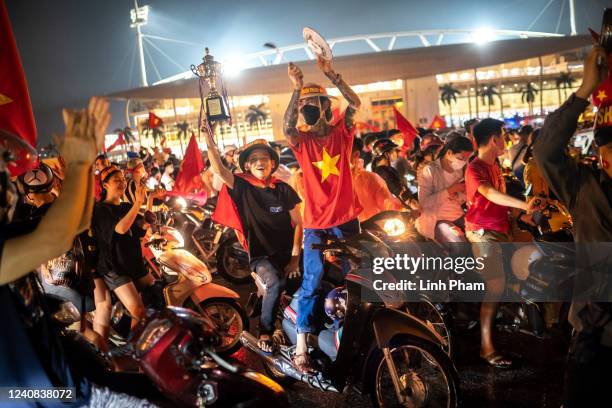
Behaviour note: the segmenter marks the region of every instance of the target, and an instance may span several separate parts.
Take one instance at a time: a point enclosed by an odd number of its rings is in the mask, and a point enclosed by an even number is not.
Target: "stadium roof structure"
[[[409,32],[382,34],[378,35],[390,38],[389,46],[384,50],[372,40],[377,35],[364,37],[349,37],[329,41],[331,46],[343,41],[365,41],[374,52],[334,57],[333,66],[351,84],[365,84],[375,82],[424,77],[445,73],[491,66],[580,49],[593,43],[590,35],[570,36],[562,36],[553,34],[512,31],[508,31],[507,35],[512,34],[518,38],[484,42],[476,42],[442,45],[432,45],[422,33]],[[250,55],[250,58],[258,60],[260,65],[240,71],[238,75],[224,78],[229,95],[252,95],[285,93],[290,92],[291,86],[287,74],[287,57],[290,51],[303,49],[304,44],[274,49]],[[179,98],[199,98],[198,78],[189,73],[183,73],[158,82],[152,86],[111,93],[108,97],[122,99],[153,100]],[[319,82],[327,85],[327,80],[319,70],[309,51],[304,51],[309,59],[296,64],[303,70],[305,82]],[[424,46],[416,48],[393,49],[394,39],[407,34],[419,36]],[[273,55],[274,59],[270,62],[264,57]]]

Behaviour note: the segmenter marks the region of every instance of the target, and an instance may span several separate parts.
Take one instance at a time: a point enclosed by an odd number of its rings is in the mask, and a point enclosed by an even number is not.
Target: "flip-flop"
[[[274,344],[271,337],[267,335],[267,338],[262,338],[261,335],[258,340],[257,344],[261,351],[269,355],[273,354],[273,350]],[[265,344],[265,348],[261,346]]]
[[[503,369],[507,369],[512,367],[513,363],[509,358],[505,357],[501,354],[496,351],[486,356],[482,356],[480,357],[490,365],[496,368]]]

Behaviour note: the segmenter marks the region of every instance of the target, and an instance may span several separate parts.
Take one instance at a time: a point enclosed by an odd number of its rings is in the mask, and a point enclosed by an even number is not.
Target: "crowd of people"
[[[523,240],[517,222],[532,223],[531,214],[556,199],[572,214],[575,242],[612,242],[612,126],[601,125],[596,134],[600,167],[579,165],[566,154],[567,146],[590,96],[603,80],[597,57],[605,59],[604,51],[596,46],[585,61],[583,84],[562,107],[550,115],[541,129],[526,125],[515,131],[507,130],[504,121],[488,118],[466,121],[464,128],[441,133],[424,129],[412,140],[397,130],[355,135],[355,117],[362,102],[329,61],[318,58],[319,68],[344,97],[346,108],[338,120],[332,114],[332,99],[320,84],[306,83],[298,66],[289,63],[288,73],[293,89],[283,122],[284,144],[256,140],[240,148],[232,145],[219,149],[212,133],[204,131],[206,167],[195,184],[219,208],[232,208],[240,221],[251,268],[266,285],[257,345],[265,352],[273,352],[273,334],[279,299],[288,277],[300,277],[297,317],[298,340],[293,361],[296,368],[306,374],[314,369],[308,351],[307,334],[313,331],[313,311],[324,269],[324,256],[314,245],[331,235],[341,238],[359,234],[361,223],[386,210],[408,211],[415,215],[414,227],[420,239],[442,244],[471,243],[474,255],[487,259],[482,274],[487,289],[480,309],[481,357],[487,364],[503,370],[514,363],[495,346],[493,324],[507,280],[500,243]],[[173,190],[180,161],[163,149],[142,150],[124,163],[112,163],[100,152],[105,129],[110,119],[107,102],[95,97],[86,111],[65,111],[66,132],[59,149],[62,165],[55,169],[43,163],[13,180],[7,178],[8,154],[2,156],[0,267],[0,300],[10,334],[0,339],[0,353],[4,356],[19,354],[19,360],[0,359],[1,382],[24,386],[38,382],[51,385],[77,383],[68,366],[53,364],[50,358],[62,358],[61,346],[50,352],[53,342],[39,343],[45,313],[39,294],[54,294],[70,300],[82,314],[91,312],[94,319],[81,321],[83,335],[100,349],[107,352],[113,292],[128,311],[134,328],[144,316],[149,294],[156,282],[142,261],[141,241],[149,229],[143,213],[163,204],[168,192]],[[609,302],[575,302],[569,317],[576,330],[567,367],[565,407],[584,406],[584,401],[605,396],[605,385],[611,383],[608,364],[612,363],[612,309]],[[600,260],[585,246],[581,258],[604,292],[612,287],[608,265],[594,272],[590,260]],[[518,181],[520,193],[507,191],[507,177]],[[83,398],[89,398],[88,385],[80,388]]]

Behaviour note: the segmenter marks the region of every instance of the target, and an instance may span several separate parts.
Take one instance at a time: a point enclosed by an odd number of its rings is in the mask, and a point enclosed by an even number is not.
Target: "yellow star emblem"
[[[604,90],[600,90],[597,95],[596,98],[601,102],[603,102],[607,97],[607,96]]]
[[[4,105],[12,102],[13,100],[7,96],[0,93],[0,105]]]
[[[340,157],[339,154],[335,156],[331,157],[328,153],[324,147],[323,149],[322,156],[322,160],[317,162],[313,162],[313,165],[321,170],[322,176],[321,182],[324,182],[331,174],[340,176],[339,170],[336,165]]]

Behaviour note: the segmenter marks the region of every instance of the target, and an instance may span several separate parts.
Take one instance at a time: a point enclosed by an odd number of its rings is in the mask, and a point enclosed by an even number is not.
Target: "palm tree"
[[[251,128],[255,125],[257,125],[258,133],[262,132],[261,131],[260,125],[267,120],[267,114],[264,109],[265,105],[266,104],[262,103],[256,106],[254,105],[249,106],[248,110],[245,116],[245,118],[249,124]]]
[[[128,144],[131,144],[135,142],[132,130],[129,126],[127,126],[123,128],[117,128],[112,132],[118,134],[122,133],[123,134],[125,139]]]
[[[181,123],[177,123],[176,126],[178,130],[177,136],[180,144],[181,150],[181,152],[184,152],[183,147],[183,137],[186,141],[188,137],[189,123],[185,121]]]
[[[497,96],[500,100],[500,106],[501,104],[501,96],[494,85],[489,85],[482,88],[479,93],[480,97],[481,95],[483,105],[488,105],[488,110],[489,116],[491,111],[491,107],[494,103],[494,97]]]
[[[530,82],[525,87],[521,88],[521,99],[523,103],[528,103],[529,107],[529,112],[530,116],[533,115],[533,104],[535,100],[535,96],[538,94],[539,90]]]
[[[559,102],[559,106],[561,103],[561,89],[565,90],[564,91],[564,99],[567,99],[567,90],[570,89],[575,81],[570,72],[561,72],[558,77],[555,78],[555,81],[558,92]]]
[[[449,109],[450,116],[451,122],[451,126],[453,126],[452,104],[457,102],[457,95],[461,94],[461,91],[456,88],[454,88],[452,83],[448,83],[443,85],[439,87],[440,93],[440,99],[443,104],[448,105]]]
[[[149,127],[148,123],[147,123],[143,125],[143,130],[142,132],[147,138],[150,132],[152,136],[154,141],[154,145],[157,146],[157,142],[159,137],[163,136],[163,131],[160,127],[152,128]]]

